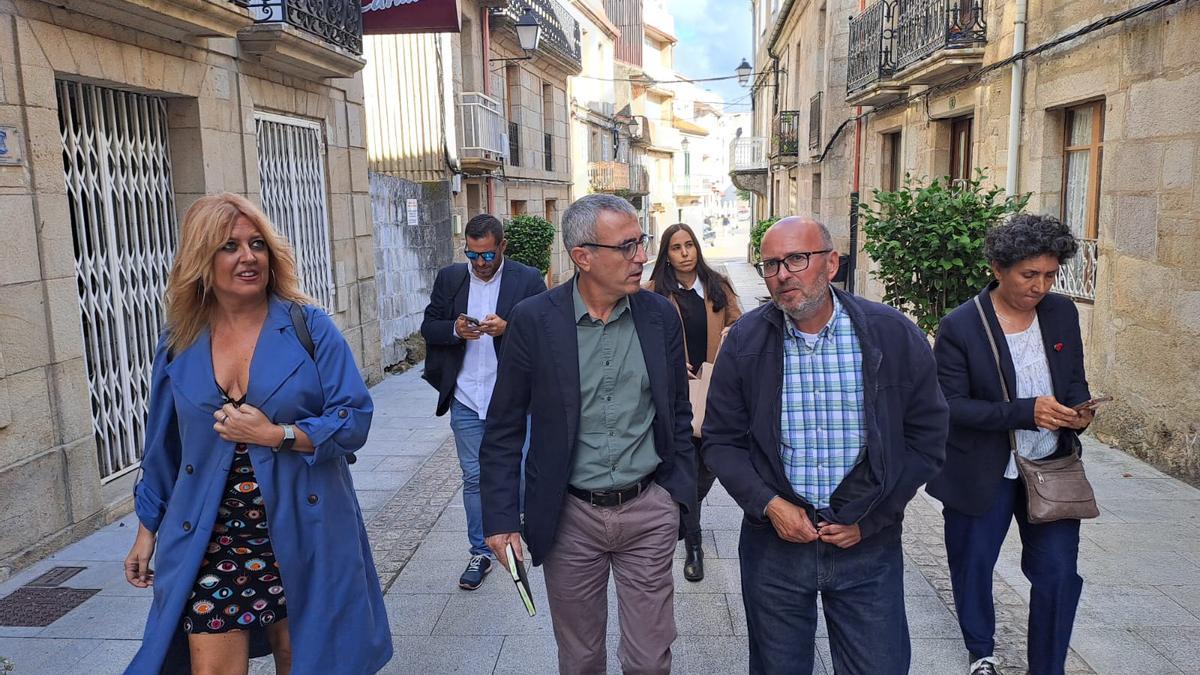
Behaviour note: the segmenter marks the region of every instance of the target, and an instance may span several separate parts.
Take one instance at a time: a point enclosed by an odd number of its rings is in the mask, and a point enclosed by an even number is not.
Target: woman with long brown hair
[[[714,363],[724,333],[743,313],[730,281],[706,263],[698,240],[690,225],[679,223],[670,226],[663,232],[657,258],[647,288],[670,299],[678,311],[684,329],[685,355],[690,373],[698,374],[704,362]],[[681,531],[685,539],[686,553],[684,576],[689,581],[700,581],[704,578],[700,506],[715,481],[715,474],[704,464],[700,439],[693,437],[698,459],[698,497],[695,513],[681,513]]]
[[[273,653],[277,673],[298,672],[375,673],[391,658],[392,648],[382,596],[348,466],[351,454],[365,443],[373,414],[372,402],[349,347],[329,316],[301,291],[292,250],[259,209],[242,196],[226,193],[202,197],[186,212],[166,294],[166,326],[155,357],[140,481],[135,486],[135,509],[141,524],[124,567],[131,585],[155,588],[143,642],[127,673],[247,673],[249,658]]]

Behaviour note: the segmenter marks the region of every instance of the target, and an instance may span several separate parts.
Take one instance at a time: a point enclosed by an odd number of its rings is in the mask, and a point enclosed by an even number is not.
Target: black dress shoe
[[[684,568],[684,576],[687,581],[692,582],[696,582],[701,581],[704,577],[702,541],[701,536],[689,537],[685,539],[686,557]]]

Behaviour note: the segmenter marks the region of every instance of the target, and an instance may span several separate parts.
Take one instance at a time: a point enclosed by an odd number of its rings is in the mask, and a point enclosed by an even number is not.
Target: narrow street
[[[556,652],[540,567],[532,570],[531,581],[539,613],[528,618],[507,576],[496,570],[475,593],[458,590],[456,582],[466,558],[466,522],[458,487],[458,468],[448,417],[434,418],[435,391],[419,378],[420,366],[373,387],[376,413],[370,437],[352,470],[385,593],[396,652],[385,673],[550,673],[556,670]],[[1085,438],[1087,463],[1103,510],[1101,518],[1084,523],[1080,562],[1085,584],[1068,672],[1120,675],[1190,673],[1200,646],[1200,492],[1115,449]],[[13,661],[19,674],[120,673],[137,649],[151,593],[127,586],[120,568],[137,524],[131,515],[27,569],[0,586],[2,598],[56,567],[83,567],[59,587],[95,591],[88,600],[45,628],[0,628],[0,653]],[[703,513],[706,578],[697,584],[683,580],[681,562],[675,569],[678,637],[674,651],[675,673],[745,673],[747,648],[737,555],[741,511],[718,484],[707,499]],[[921,493],[908,508],[905,537],[906,563],[905,589],[913,649],[912,673],[956,675],[966,661],[953,614],[938,503]],[[1022,664],[1029,588],[1020,571],[1019,546],[1012,528],[995,575],[1000,653],[1010,667]],[[737,259],[713,260],[726,269],[748,309],[765,289],[751,266]],[[615,597],[610,586],[609,672],[618,673]],[[818,673],[833,673],[822,622]],[[252,673],[274,672],[268,659],[259,659]]]

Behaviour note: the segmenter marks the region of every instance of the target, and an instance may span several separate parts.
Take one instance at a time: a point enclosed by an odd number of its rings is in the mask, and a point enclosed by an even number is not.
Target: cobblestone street
[[[419,367],[373,387],[376,414],[369,442],[359,453],[353,472],[389,610],[396,654],[386,673],[551,673],[556,669],[556,653],[540,567],[530,574],[539,613],[528,618],[509,580],[497,570],[477,592],[460,591],[455,584],[467,558],[465,515],[458,490],[458,468],[448,418],[434,418],[435,391],[419,378]],[[1085,585],[1072,644],[1069,672],[1121,675],[1191,672],[1200,650],[1200,492],[1116,450],[1087,437],[1085,458],[1102,507],[1102,517],[1084,524],[1080,560]],[[91,598],[45,628],[0,628],[0,654],[13,660],[18,674],[119,673],[135,652],[151,596],[124,583],[120,564],[132,539],[135,520],[128,516],[0,584],[2,599],[54,567],[83,567],[61,587],[98,590]],[[698,584],[684,581],[681,562],[676,567],[676,615],[680,636],[673,652],[675,673],[745,673],[747,651],[737,557],[741,511],[718,485],[709,496],[703,514],[706,578]],[[909,506],[905,529],[906,564],[905,587],[913,648],[913,674],[964,673],[966,660],[954,616],[941,532],[940,506],[922,493]],[[1029,588],[1020,570],[1019,546],[1012,528],[995,575],[1000,653],[1011,672],[1023,672],[1024,630]],[[755,304],[757,277],[745,263],[725,263],[748,309]],[[617,673],[615,600],[610,590],[609,671]],[[833,673],[822,622],[818,673]],[[257,661],[253,673],[272,673],[269,660]]]

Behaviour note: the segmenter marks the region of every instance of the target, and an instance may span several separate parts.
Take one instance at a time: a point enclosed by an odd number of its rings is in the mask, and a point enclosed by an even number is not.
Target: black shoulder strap
[[[315,345],[313,341],[305,319],[303,307],[299,304],[294,302],[290,304],[289,311],[292,323],[298,339],[305,349],[311,359],[315,360]]]

